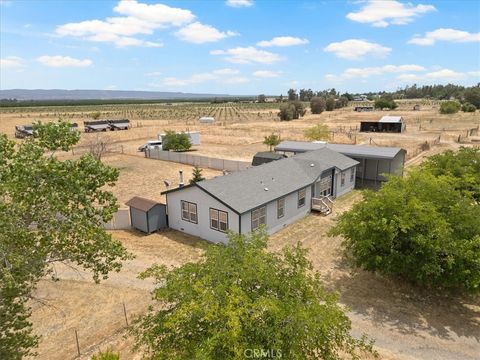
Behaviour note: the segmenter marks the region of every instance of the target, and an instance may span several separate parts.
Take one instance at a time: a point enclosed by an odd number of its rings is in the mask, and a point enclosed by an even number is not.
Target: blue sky
[[[175,91],[205,93],[250,94],[285,94],[289,87],[319,89],[332,88],[353,92],[392,90],[407,84],[453,83],[471,85],[480,82],[480,1],[429,1],[411,2],[385,1],[335,1],[229,0],[151,1],[141,0],[103,1],[39,1],[0,0],[1,22],[0,56],[1,60],[0,89],[22,88],[33,89],[101,89]]]

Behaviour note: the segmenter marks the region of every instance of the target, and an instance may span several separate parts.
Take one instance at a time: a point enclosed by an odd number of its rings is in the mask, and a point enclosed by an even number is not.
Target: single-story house
[[[359,186],[368,185],[372,180],[375,184],[379,181],[386,181],[384,174],[388,174],[398,176],[403,176],[403,171],[406,153],[404,149],[393,147],[381,147],[362,145],[338,144],[325,143],[327,144],[297,141],[284,141],[275,147],[275,151],[286,154],[297,154],[320,149],[325,147],[329,149],[349,157],[359,163],[356,170],[357,184]]]
[[[245,170],[165,191],[166,198],[169,227],[217,243],[228,243],[227,230],[242,234],[250,233],[263,224],[269,233],[273,233],[298,220],[313,210],[328,212],[331,208],[332,199],[350,191],[355,188],[356,169],[358,162],[328,148],[324,148],[250,168]]]
[[[274,152],[259,152],[254,155],[252,162],[252,166],[257,166],[266,163],[282,159],[288,156],[286,156],[286,155]]]
[[[376,121],[362,121],[360,127],[360,132],[381,132],[396,133],[400,133],[404,132],[406,128],[406,124],[404,119],[400,116],[383,116],[380,120]]]

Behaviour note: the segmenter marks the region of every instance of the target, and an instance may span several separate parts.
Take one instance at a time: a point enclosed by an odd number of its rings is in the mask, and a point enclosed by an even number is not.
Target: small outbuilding
[[[200,124],[201,123],[210,124],[215,122],[215,118],[213,117],[208,116],[204,116],[199,119]]]
[[[285,155],[280,153],[272,152],[259,152],[254,155],[252,162],[252,166],[256,166],[282,159],[288,157]]]
[[[400,133],[404,132],[406,128],[406,124],[402,116],[383,116],[380,120],[376,121],[362,121],[360,125],[360,132],[381,132],[396,133]]]
[[[130,215],[132,227],[148,234],[167,227],[166,205],[158,202],[140,197],[134,197],[126,203],[130,208]]]

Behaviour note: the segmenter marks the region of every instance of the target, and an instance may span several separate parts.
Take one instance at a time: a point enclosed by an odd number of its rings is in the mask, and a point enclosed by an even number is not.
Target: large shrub
[[[375,109],[382,109],[387,108],[392,110],[398,107],[398,106],[393,99],[385,98],[378,98],[377,100],[376,98],[374,105]]]
[[[323,98],[319,97],[313,97],[310,102],[310,106],[312,114],[321,114],[324,110],[325,112],[325,101]]]
[[[166,131],[165,136],[162,137],[163,142],[162,143],[162,149],[168,151],[170,150],[175,151],[186,151],[190,149],[192,145],[189,136],[185,132],[177,133],[174,131]]]
[[[305,114],[306,110],[304,108],[303,103],[297,100],[296,101],[292,101],[280,105],[280,110],[278,114],[279,119],[283,121],[287,121],[295,119],[297,119]]]
[[[307,258],[307,251],[299,246],[285,248],[282,255],[267,251],[267,234],[263,231],[258,231],[247,237],[235,234],[229,234],[229,245],[210,245],[201,261],[168,270],[165,266],[155,266],[144,272],[143,277],[153,277],[158,287],[152,292],[159,305],[138,320],[131,330],[136,340],[136,345],[145,349],[148,358],[163,359],[244,359],[252,356],[253,351],[269,351],[269,358],[296,359],[344,359],[358,355],[363,351],[372,352],[371,344],[365,342],[365,338],[355,339],[350,335],[351,325],[343,307],[337,303],[338,296],[325,290],[318,274],[312,271],[312,265]]]
[[[409,173],[405,178],[393,177],[377,192],[368,191],[364,192],[364,201],[357,204],[349,211],[341,215],[337,224],[330,232],[331,235],[343,235],[346,254],[354,264],[368,271],[398,276],[418,285],[441,289],[458,289],[473,293],[480,293],[480,206],[469,196],[456,189],[457,178],[447,175],[437,177],[425,168]]]
[[[457,101],[444,101],[446,102],[442,102],[440,106],[440,113],[443,114],[451,114],[456,113],[460,110],[461,106]]]
[[[476,109],[475,105],[468,103],[464,103],[461,108],[463,112],[475,112],[476,110]]]

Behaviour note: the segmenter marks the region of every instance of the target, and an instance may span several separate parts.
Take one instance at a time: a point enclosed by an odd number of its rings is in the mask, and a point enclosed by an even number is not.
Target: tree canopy
[[[480,293],[480,220],[480,207],[478,201],[479,172],[478,150],[461,150],[459,154],[447,153],[431,158],[424,167],[410,172],[405,178],[391,177],[378,192],[364,191],[364,201],[355,205],[351,210],[342,214],[337,224],[331,231],[330,235],[343,235],[346,253],[355,265],[370,271],[399,276],[413,283],[439,289],[462,290],[473,293]]]
[[[304,135],[307,139],[311,141],[328,140],[330,136],[330,131],[327,125],[325,124],[318,124],[310,128],[308,128],[304,130]]]
[[[248,236],[229,233],[229,245],[210,245],[201,261],[169,270],[164,266],[155,266],[143,273],[142,278],[153,277],[158,287],[152,292],[159,306],[139,318],[131,330],[136,340],[136,347],[144,349],[151,358],[169,359],[243,359],[255,350],[276,354],[286,359],[345,359],[345,354],[358,359],[362,351],[373,352],[371,344],[364,339],[354,339],[350,334],[351,324],[343,308],[337,304],[338,296],[324,289],[318,273],[312,273],[312,264],[306,259],[306,250],[298,246],[285,248],[282,254],[266,252],[267,236],[263,230]]]
[[[323,98],[319,97],[313,97],[310,102],[310,106],[312,114],[321,114],[324,110],[325,112],[325,101]]]
[[[190,149],[192,145],[189,137],[187,133],[182,132],[178,133],[170,130],[171,131],[166,131],[165,135],[162,138],[162,149],[168,151],[170,150],[175,151],[186,151]]]
[[[388,98],[384,97],[382,97],[375,100],[374,107],[377,109],[382,109],[387,108],[392,110],[398,107],[398,106],[393,99]]]
[[[283,121],[287,121],[295,119],[299,119],[297,118],[304,116],[306,111],[302,102],[301,102],[297,100],[295,101],[290,101],[286,103],[281,104],[280,106],[280,110],[278,114],[278,117]]]
[[[264,144],[268,146],[269,146],[269,151],[272,151],[273,147],[278,145],[281,141],[280,135],[274,134],[273,133],[268,136],[264,137],[263,145]]]
[[[441,114],[451,114],[456,113],[460,110],[461,106],[461,105],[459,102],[455,101],[445,101],[440,104],[440,110],[439,110]]]
[[[131,258],[124,247],[102,228],[103,223],[111,219],[118,206],[115,198],[107,188],[117,180],[119,170],[105,166],[90,154],[86,154],[77,159],[61,161],[54,155],[58,151],[68,151],[79,139],[79,132],[71,131],[69,122],[34,124],[34,135],[17,144],[0,134],[0,359],[19,359],[31,353],[39,338],[33,335],[31,324],[28,320],[30,313],[27,303],[39,279],[53,273],[50,265],[56,262],[67,262],[91,271],[95,281],[107,278],[109,271],[119,271],[123,260]]]

